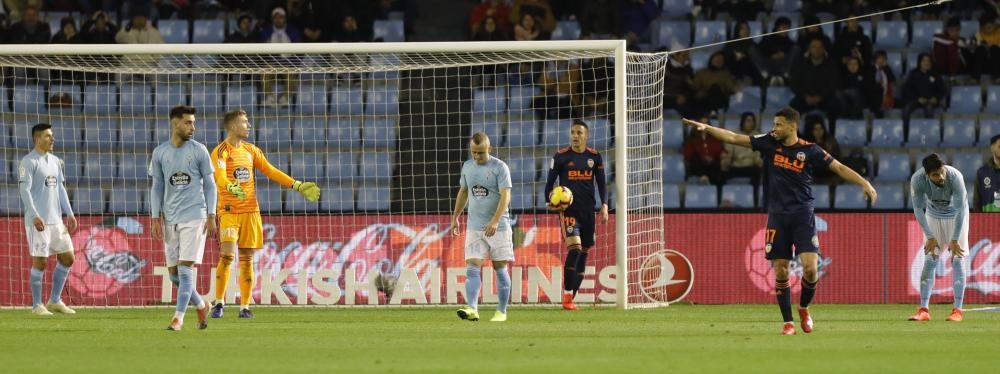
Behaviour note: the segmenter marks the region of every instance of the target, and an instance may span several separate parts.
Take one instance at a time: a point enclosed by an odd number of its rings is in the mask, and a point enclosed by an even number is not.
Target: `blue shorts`
[[[811,211],[791,213],[769,213],[767,223],[765,239],[765,255],[768,260],[783,259],[792,259],[796,253],[819,252],[819,242],[816,233],[815,214]]]

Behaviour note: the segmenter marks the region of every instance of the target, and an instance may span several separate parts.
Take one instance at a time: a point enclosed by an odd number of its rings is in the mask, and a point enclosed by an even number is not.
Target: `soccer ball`
[[[550,193],[548,197],[549,204],[554,207],[561,208],[565,208],[571,205],[573,201],[573,194],[571,190],[567,187],[563,186],[556,186]]]

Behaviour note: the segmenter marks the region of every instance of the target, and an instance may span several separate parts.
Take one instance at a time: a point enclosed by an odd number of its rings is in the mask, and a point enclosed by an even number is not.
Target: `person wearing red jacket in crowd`
[[[686,171],[686,178],[691,177],[698,177],[698,182],[702,184],[707,184],[709,183],[719,185],[724,182],[722,170],[722,159],[725,152],[724,144],[719,140],[710,136],[705,132],[692,130],[687,137],[684,143],[683,149]],[[706,116],[702,116],[697,120],[702,123],[709,123],[709,118]]]
[[[959,18],[953,17],[946,22],[944,32],[933,35],[933,48],[932,53],[934,65],[943,76],[952,77],[966,72],[966,60],[963,51],[966,47],[966,42],[965,38],[961,37],[961,22]]]

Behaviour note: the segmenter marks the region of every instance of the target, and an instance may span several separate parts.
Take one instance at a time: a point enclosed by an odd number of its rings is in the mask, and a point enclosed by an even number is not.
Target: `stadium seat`
[[[883,119],[874,119],[872,125],[872,133],[869,145],[873,147],[899,147],[903,142],[903,124],[901,120]]]
[[[718,206],[717,189],[715,185],[698,185],[688,184],[686,188],[684,202],[684,207],[690,209],[698,209],[715,208]]]
[[[981,110],[982,104],[982,91],[980,86],[955,86],[951,88],[950,101],[948,112],[953,113],[977,113]]]
[[[943,21],[938,20],[936,21],[913,21],[912,26],[912,31],[910,49],[925,52],[930,52],[933,44],[933,36],[936,34],[941,32],[943,28]]]
[[[533,188],[513,188],[511,196],[510,209],[515,210],[531,210],[536,208],[535,202],[536,194],[536,190]]]
[[[863,147],[867,142],[867,124],[865,120],[839,120],[837,123],[836,134],[835,138],[842,147]]]
[[[877,23],[876,32],[876,37],[874,43],[880,49],[904,49],[909,39],[908,26],[906,21],[881,21]]]
[[[28,150],[33,148],[33,140],[31,134],[31,128],[33,124],[22,122],[10,124],[10,129],[12,136],[9,142],[12,147],[19,150]]]
[[[180,84],[159,84],[155,85],[154,100],[155,113],[165,113],[172,107],[178,105],[187,104],[187,92],[184,85]],[[207,111],[203,104],[210,104],[207,102],[199,102],[193,105],[198,109],[199,113]],[[198,97],[204,98],[209,94],[207,93],[201,93]],[[215,103],[218,103],[219,97],[214,97]],[[195,89],[206,88],[203,84]],[[218,93],[217,87],[213,85],[217,89],[213,92]]]
[[[142,114],[154,112],[151,107],[153,99],[151,88],[149,85],[141,84],[125,84],[120,87],[120,102],[119,109],[122,114]]]
[[[302,117],[295,120],[292,125],[292,132],[290,146],[302,148],[309,150],[314,150],[323,148],[327,146],[327,124],[323,117],[316,118],[306,117]]]
[[[536,147],[538,144],[538,124],[534,121],[513,121],[508,124],[507,135],[507,147]]]
[[[50,118],[50,122],[58,151],[60,155],[72,152],[83,152],[85,143],[84,145],[83,129],[78,118]],[[28,132],[30,133],[30,126],[28,126]],[[60,156],[65,159],[67,157]]]
[[[350,184],[332,184],[332,185],[322,185],[322,192],[319,204],[320,209],[325,211],[346,212],[350,212],[354,211],[354,187]]]
[[[881,182],[887,182],[908,181],[911,175],[911,164],[909,154],[903,153],[882,153],[879,157],[877,176],[877,180]]]
[[[113,154],[98,154],[90,153],[85,155],[85,161],[82,176],[84,180],[96,183],[104,183],[112,181],[115,177],[117,170],[115,164]]]
[[[670,183],[672,184],[663,184],[663,204],[664,208],[671,209],[677,209],[681,207],[680,196],[680,190],[679,185]]]
[[[359,187],[357,194],[357,209],[361,211],[386,211],[390,209],[391,197],[390,188],[386,185],[366,186]]]
[[[106,199],[106,195],[102,189],[94,187],[95,188],[78,188],[72,192],[72,198],[71,203],[75,214],[82,215],[99,215],[105,213]]]
[[[665,119],[663,122],[663,137],[662,142],[665,149],[679,150],[682,148],[684,139],[684,128],[685,126],[678,121]]]
[[[189,25],[187,20],[173,20],[166,19],[158,21],[156,27],[162,36],[165,43],[190,43],[189,30]]]
[[[365,153],[361,155],[359,168],[361,181],[366,184],[375,183],[381,184],[388,183],[393,175],[392,155],[389,153]]]
[[[256,196],[262,213],[278,213],[282,212],[283,206],[283,188],[275,184],[269,183],[264,184],[258,184],[256,190]]]
[[[255,86],[247,84],[231,84],[226,86],[226,97],[225,101],[226,111],[230,111],[240,109],[253,113],[257,105],[257,92]]]
[[[148,172],[149,160],[151,151],[148,153],[127,153],[122,155],[118,164],[118,169],[116,177],[124,181],[129,185],[136,183],[138,181],[144,181],[149,180]]]
[[[7,184],[14,185],[18,183],[18,177],[15,171],[18,167],[19,160],[12,159],[8,160],[6,155],[0,153],[0,185],[5,185]]]
[[[382,147],[395,148],[397,139],[397,126],[395,120],[389,119],[376,119],[372,120],[367,120],[363,123],[362,130],[362,145],[365,147]]]
[[[992,85],[987,87],[987,99],[985,111],[992,113],[996,113],[1000,112],[1000,86],[996,85]]]
[[[731,208],[754,208],[754,189],[752,185],[725,184],[722,188],[720,207],[726,208],[726,203],[731,204]]]
[[[700,49],[694,50],[690,52],[690,58],[691,68],[696,72],[706,68],[708,66],[710,57],[712,53],[716,52],[720,49]]]
[[[318,114],[323,115],[327,113],[329,108],[328,97],[328,93],[324,84],[304,84],[299,87],[296,106],[299,113],[313,115]]]
[[[980,133],[978,142],[976,144],[977,147],[988,147],[991,137],[996,135],[1000,135],[1000,119],[996,118],[982,118],[980,121]]]
[[[0,214],[9,215],[19,215],[23,213],[21,205],[19,192],[17,186],[0,186]]]
[[[888,64],[890,69],[894,74],[897,82],[905,80],[904,71],[904,66],[906,62],[902,51],[896,50],[891,51],[887,51],[886,55]]]
[[[830,186],[825,184],[815,184],[811,186],[812,192],[814,208],[819,209],[831,209],[830,191]]]
[[[835,190],[834,207],[836,209],[848,209],[852,210],[867,209],[868,203],[864,196],[862,188],[854,184],[842,184],[837,186]]]
[[[140,189],[133,185],[122,188],[120,187],[113,188],[109,193],[109,213],[119,215],[140,215],[149,212],[148,201],[149,190],[144,188]]]
[[[604,152],[610,149],[613,136],[611,127],[608,121],[604,119],[584,119],[589,126],[588,146],[596,149],[600,152]]]
[[[728,28],[725,21],[696,21],[694,25],[694,45],[704,45],[713,43],[722,42],[727,40],[727,32]]]
[[[944,123],[944,133],[941,145],[945,147],[972,147],[976,142],[976,126],[975,119],[971,118],[953,118],[951,119],[946,119]]]
[[[99,84],[97,85],[87,85],[84,89],[84,104],[83,109],[85,113],[93,113],[100,114],[115,113],[118,111],[117,94],[117,88],[113,85]]]
[[[761,87],[755,86],[744,86],[741,91],[736,93],[729,98],[729,103],[728,112],[745,112],[743,111],[759,112],[761,108],[762,98]]]
[[[220,19],[196,19],[193,24],[193,32],[192,43],[222,43],[225,38],[225,21]]]
[[[506,111],[506,91],[501,88],[499,89],[473,89],[473,105],[472,110],[474,114],[483,114],[495,116]]]
[[[567,120],[545,120],[542,129],[542,145],[548,147],[561,148],[567,146],[569,143],[569,137],[571,125],[571,121]]]
[[[195,83],[191,89],[191,105],[198,109],[199,114],[214,114],[224,112],[222,105],[222,92],[219,86],[213,83]],[[157,99],[157,110],[165,112],[172,106],[177,104],[169,104],[165,107],[161,107],[161,96],[160,91],[158,88]],[[172,89],[167,93],[170,98],[176,98],[174,91]],[[245,110],[252,111],[252,108],[245,108]]]
[[[91,118],[84,121],[84,138],[87,151],[109,152],[117,148],[120,143],[118,135],[118,124],[117,120],[106,118],[97,119]]]
[[[279,151],[285,151],[289,149],[292,136],[292,129],[290,121],[287,117],[282,116],[278,117],[266,117],[260,118],[251,124],[256,128],[256,134],[254,138],[256,145],[264,150]]]
[[[325,171],[324,162],[325,158],[321,153],[309,152],[307,153],[293,153],[290,162],[289,175],[293,176],[297,179],[309,181],[319,181],[325,178]]]
[[[332,183],[349,185],[353,183],[359,178],[358,165],[356,154],[349,152],[343,153],[330,153],[326,154],[325,171],[326,178]]]
[[[385,42],[405,42],[404,25],[403,20],[375,20],[373,26],[373,39],[376,40],[381,39]]]
[[[360,87],[345,85],[336,86],[332,89],[331,102],[332,106],[331,110],[333,115],[359,115],[364,113],[363,93]]]
[[[662,5],[663,15],[672,18],[684,17],[691,13],[691,10],[693,6],[692,0],[663,0]]]
[[[536,86],[521,86],[515,85],[509,87],[509,111],[517,111],[530,110],[532,107],[532,102],[535,96],[539,95],[541,93],[541,89]]]
[[[766,87],[766,95],[764,111],[770,112],[771,111],[777,111],[788,106],[794,96],[789,87],[783,86]]]
[[[691,38],[690,22],[686,21],[661,21],[653,24],[653,29],[658,31],[654,35],[654,39],[653,44],[658,47],[662,47],[673,48],[678,45],[687,46],[690,44]]]
[[[983,155],[979,153],[969,152],[963,152],[955,154],[951,165],[960,171],[967,182],[975,180],[976,173],[983,164]]]
[[[477,132],[482,132],[488,136],[492,144],[499,146],[506,143],[503,142],[503,129],[501,124],[495,121],[476,121],[469,126],[470,132],[469,136]]]
[[[69,94],[71,102],[69,103],[64,103],[63,106],[55,106],[49,105],[49,110],[55,112],[65,112],[80,113],[83,103],[83,99],[82,90],[80,86],[76,84],[53,84],[49,87],[48,96],[42,96],[38,98],[39,102],[47,102],[46,97],[51,98],[57,94]],[[14,96],[15,100],[14,104],[15,112],[18,112],[17,92],[18,90],[16,86]]]
[[[907,74],[912,71],[919,68],[919,56],[920,52],[914,49],[909,49],[906,53],[907,64],[906,69]],[[897,82],[905,82],[906,76],[897,76]],[[897,94],[897,98],[902,95]]]
[[[395,115],[399,113],[398,96],[398,88],[389,86],[374,86],[367,91],[367,100],[365,108],[365,113],[371,115]],[[338,101],[334,101],[335,105]]]
[[[906,145],[910,147],[937,147],[941,140],[941,127],[939,119],[911,119],[910,124],[909,138]]]
[[[791,13],[798,12],[802,7],[802,0],[774,0],[772,3],[772,12],[778,12]]]
[[[879,183],[874,186],[878,194],[878,198],[872,206],[872,209],[903,209],[907,206],[904,200],[904,183]]]
[[[579,23],[573,19],[568,21],[559,21],[556,27],[551,34],[551,40],[576,40],[580,39],[581,33],[581,29]]]
[[[680,183],[684,181],[686,170],[684,160],[682,154],[668,154],[664,156],[663,167],[663,172],[664,182],[671,183]]]
[[[364,77],[376,80],[393,80],[399,78],[399,67],[403,65],[400,58],[397,54],[387,53],[383,53],[381,54],[371,54],[369,58],[369,67],[375,68],[377,70],[370,73],[366,73]]]
[[[517,183],[534,182],[539,179],[539,174],[538,161],[535,156],[527,155],[521,155],[517,156],[511,156],[506,161],[510,170],[512,182]]]
[[[330,119],[329,125],[326,138],[328,147],[340,149],[359,149],[362,147],[361,136],[361,122],[360,118],[351,118],[335,117]],[[322,118],[311,119],[317,124],[314,126],[321,126]],[[306,121],[304,119],[299,121]]]

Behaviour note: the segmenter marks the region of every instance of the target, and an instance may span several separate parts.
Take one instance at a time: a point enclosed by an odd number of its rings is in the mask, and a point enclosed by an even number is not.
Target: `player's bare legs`
[[[790,260],[786,259],[776,259],[772,261],[772,266],[775,274],[776,284],[776,296],[783,318],[784,323],[781,335],[795,335],[795,330],[791,310],[791,293],[789,280],[790,268]]]
[[[798,309],[802,330],[806,333],[812,332],[813,326],[813,322],[808,307],[813,298],[818,281],[818,253],[808,252],[804,252],[799,255],[801,264],[803,268],[803,274],[800,304]]]

